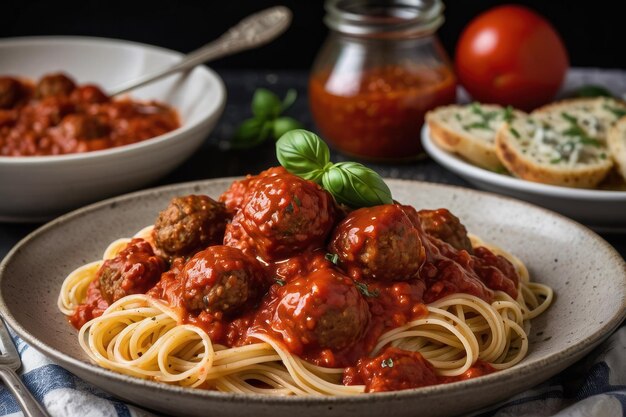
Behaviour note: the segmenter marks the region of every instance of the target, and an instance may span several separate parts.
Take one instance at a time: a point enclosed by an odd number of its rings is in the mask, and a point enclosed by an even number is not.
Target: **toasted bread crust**
[[[436,109],[427,113],[426,118],[432,140],[439,146],[446,151],[458,154],[475,165],[491,170],[496,170],[502,167],[495,151],[495,144],[487,142],[469,133],[462,133],[448,126],[438,117],[441,112],[447,112],[456,108],[461,109],[465,106],[444,106]]]
[[[609,132],[607,139],[607,144],[614,162],[616,166],[616,170],[622,178],[626,180],[626,117],[623,117],[613,126]]]

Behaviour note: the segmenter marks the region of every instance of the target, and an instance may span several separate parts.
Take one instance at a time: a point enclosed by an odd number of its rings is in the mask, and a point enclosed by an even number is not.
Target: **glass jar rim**
[[[434,33],[444,21],[443,14],[444,6],[441,0],[327,0],[325,4],[326,14],[324,21],[329,28],[338,32],[355,36],[372,37],[420,37]]]

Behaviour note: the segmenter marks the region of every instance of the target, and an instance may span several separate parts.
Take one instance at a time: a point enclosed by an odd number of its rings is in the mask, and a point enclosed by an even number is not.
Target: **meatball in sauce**
[[[315,183],[290,174],[262,177],[245,201],[244,206],[237,212],[228,228],[241,227],[245,233],[242,241],[238,240],[237,233],[227,231],[227,245],[251,250],[267,262],[284,259],[311,248],[318,248],[323,246],[335,223],[336,211],[332,196]],[[248,247],[251,242],[252,248]]]
[[[207,196],[201,195],[190,195],[183,197],[173,198],[167,208],[160,212],[153,229],[153,238],[158,249],[166,256],[171,258],[189,256],[208,246],[222,243],[228,217],[224,204],[216,201]]]
[[[385,281],[393,281],[408,280],[416,277],[425,258],[425,250],[421,241],[419,232],[399,205],[393,204],[358,209],[352,212],[335,228],[329,247],[330,252],[337,254],[340,266],[349,272],[352,277],[357,279],[361,277]]]

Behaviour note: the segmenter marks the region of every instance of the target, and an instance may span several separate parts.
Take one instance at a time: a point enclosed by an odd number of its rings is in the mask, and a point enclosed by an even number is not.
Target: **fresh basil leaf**
[[[273,125],[273,134],[275,138],[279,138],[289,131],[297,129],[302,129],[303,126],[296,120],[290,117],[280,117],[275,119]]]
[[[337,202],[345,204],[351,207],[365,207],[393,203],[390,190],[381,177],[373,170],[359,163],[353,162],[342,162],[333,165],[323,172],[322,181],[324,188],[334,196]]]
[[[238,128],[231,142],[231,148],[240,149],[246,149],[258,145],[268,138],[267,136],[263,137],[262,132],[264,129],[265,122],[261,119],[256,118],[252,118],[244,121]]]
[[[281,165],[290,172],[305,179],[314,181],[320,184],[323,172],[330,165],[330,152],[328,147],[325,142],[314,133],[301,129],[297,129],[284,133],[276,143],[276,152],[277,158]]]
[[[281,112],[283,112],[289,108],[294,103],[297,98],[297,93],[295,89],[289,89],[286,94],[282,102],[282,107]]]
[[[278,117],[282,111],[283,105],[277,95],[265,88],[260,88],[255,91],[252,101],[252,111],[255,116],[259,118],[270,119]]]
[[[613,97],[613,94],[609,90],[602,86],[594,85],[585,85],[578,88],[573,92],[572,96],[580,98],[593,97]]]

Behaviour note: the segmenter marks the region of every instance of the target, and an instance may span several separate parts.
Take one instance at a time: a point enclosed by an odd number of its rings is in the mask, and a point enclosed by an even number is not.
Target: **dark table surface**
[[[283,96],[289,88],[295,88],[298,93],[298,99],[288,113],[299,120],[309,129],[314,128],[307,102],[307,73],[298,71],[283,72],[245,71],[224,71],[220,73],[226,85],[228,93],[227,104],[223,115],[216,128],[198,151],[184,165],[151,186],[156,186],[196,180],[256,173],[270,166],[278,164],[275,158],[273,143],[268,142],[257,148],[245,151],[224,150],[224,143],[232,136],[236,126],[244,119],[252,115],[249,106],[254,90],[259,87],[266,87]],[[446,170],[433,161],[427,158],[410,163],[400,164],[366,164],[385,177],[409,179],[449,184],[474,188],[460,177]],[[20,224],[0,223],[0,259],[4,258],[13,245],[41,224]],[[602,236],[619,251],[622,256],[626,258],[626,234],[603,234]],[[346,160],[344,156],[333,152],[330,158],[334,161]]]

